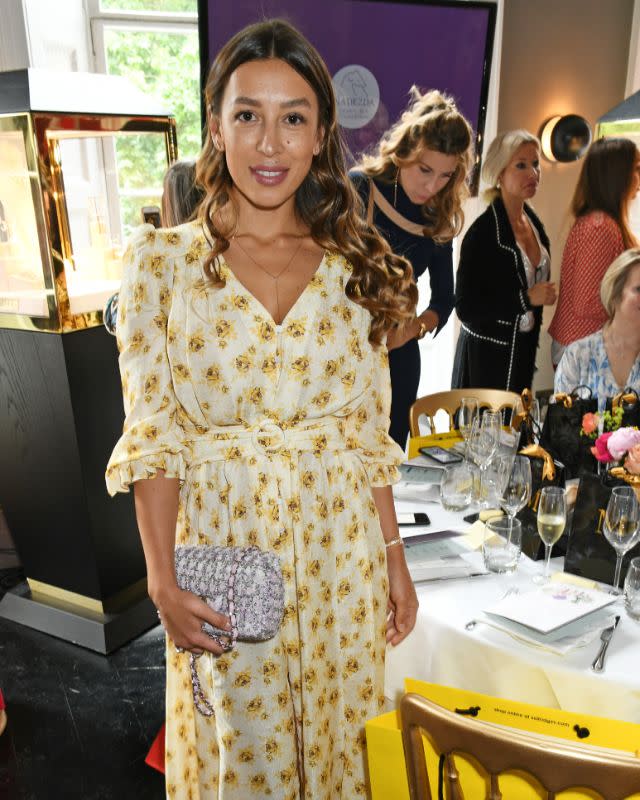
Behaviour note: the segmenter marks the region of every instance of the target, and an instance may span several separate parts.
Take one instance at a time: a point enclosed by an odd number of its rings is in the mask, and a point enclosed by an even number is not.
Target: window
[[[124,76],[144,92],[158,99],[160,106],[172,112],[176,119],[179,158],[196,158],[201,142],[200,105],[200,72],[197,21],[197,0],[86,0],[97,70],[107,73]],[[160,205],[162,179],[166,168],[166,155],[154,137],[119,137],[111,151],[105,150],[105,172],[117,176],[117,186],[109,187],[117,197],[109,202],[118,204],[123,236],[127,237],[132,228],[141,223],[141,206]]]

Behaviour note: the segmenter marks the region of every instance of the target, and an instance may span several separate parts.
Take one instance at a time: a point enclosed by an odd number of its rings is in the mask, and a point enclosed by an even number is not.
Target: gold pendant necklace
[[[249,253],[245,249],[238,240],[237,235],[234,235],[233,240],[244,254],[248,258],[263,272],[271,278],[275,283],[277,325],[282,322],[280,311],[278,284],[280,277],[289,269],[302,246],[304,238],[301,238],[300,242],[294,251],[291,257],[284,268],[280,270],[276,275],[262,265]]]

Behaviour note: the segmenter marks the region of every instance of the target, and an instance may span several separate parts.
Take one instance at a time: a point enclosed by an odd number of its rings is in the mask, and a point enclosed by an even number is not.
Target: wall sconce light
[[[592,140],[592,134],[590,126],[586,119],[578,115],[572,114],[563,116],[558,115],[551,118],[542,125],[540,133],[542,152],[546,159],[553,162],[569,162],[578,160],[584,155]]]

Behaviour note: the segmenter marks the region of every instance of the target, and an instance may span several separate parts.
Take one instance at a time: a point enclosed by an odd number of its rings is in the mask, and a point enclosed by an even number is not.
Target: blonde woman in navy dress
[[[464,221],[462,206],[468,194],[467,179],[472,160],[472,130],[452,99],[434,90],[423,94],[413,86],[410,105],[395,125],[383,136],[373,155],[363,157],[362,163],[349,174],[361,196],[373,225],[389,243],[394,253],[405,257],[411,262],[415,281],[428,270],[431,292],[428,305],[411,322],[396,329],[388,340],[392,393],[390,435],[401,447],[405,447],[409,429],[409,409],[416,399],[420,379],[421,365],[418,341],[429,332],[439,333],[447,322],[454,305],[452,239],[461,231]]]

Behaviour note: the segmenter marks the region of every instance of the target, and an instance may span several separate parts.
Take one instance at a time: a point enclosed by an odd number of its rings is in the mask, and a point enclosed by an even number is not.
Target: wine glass
[[[545,564],[543,576],[534,576],[534,582],[542,584],[549,580],[549,570],[552,547],[560,538],[566,525],[566,489],[559,487],[547,486],[542,488],[537,515],[537,526],[539,535],[545,546]]]
[[[512,527],[513,520],[518,512],[529,502],[531,495],[531,471],[530,460],[524,456],[510,456],[499,456],[496,460],[496,465],[498,477],[498,493],[501,506],[509,518],[509,528]]]
[[[633,547],[640,538],[640,509],[632,487],[627,486],[613,488],[607,507],[604,521],[603,530],[605,537],[616,551],[616,562],[613,587],[610,594],[620,595],[619,586],[622,562],[625,553]]]
[[[624,584],[624,591],[625,607],[628,614],[634,621],[640,622],[640,557],[632,558],[629,564]]]
[[[469,437],[473,421],[478,417],[479,411],[479,402],[477,398],[471,397],[462,397],[458,419],[458,428],[463,439],[466,443]]]
[[[477,415],[473,422],[467,443],[467,452],[470,459],[480,468],[480,485],[482,488],[484,474],[487,467],[497,450],[499,442],[499,427],[495,426],[495,417],[487,419],[487,413],[480,419]],[[481,498],[480,507],[488,507],[488,503]]]

